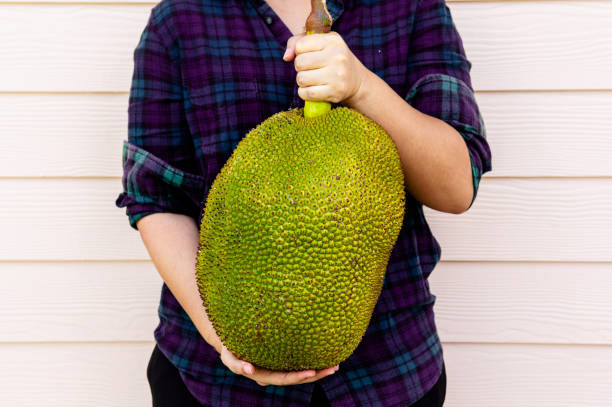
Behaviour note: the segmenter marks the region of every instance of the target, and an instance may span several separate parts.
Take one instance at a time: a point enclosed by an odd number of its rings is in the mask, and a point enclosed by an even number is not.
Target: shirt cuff
[[[407,102],[422,113],[438,118],[453,127],[461,135],[467,146],[472,169],[473,191],[472,199],[468,209],[472,206],[475,200],[482,175],[492,169],[491,162],[491,153],[489,145],[486,139],[486,128],[472,89],[462,80],[446,74],[435,73],[424,76],[413,85],[406,98]]]
[[[184,214],[197,220],[203,207],[206,183],[204,176],[183,171],[175,167],[144,149],[127,141],[124,141],[122,154],[123,170],[122,184],[124,190],[116,197],[115,205],[120,208],[125,206],[130,226],[137,231],[136,222],[143,217],[152,213],[165,212]]]

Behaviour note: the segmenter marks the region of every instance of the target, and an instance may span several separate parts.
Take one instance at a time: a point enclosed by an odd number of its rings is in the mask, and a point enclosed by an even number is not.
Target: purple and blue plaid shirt
[[[117,207],[125,207],[131,226],[136,230],[136,221],[146,215],[162,211],[189,215],[200,225],[204,203],[213,180],[245,133],[274,113],[304,105],[298,94],[293,63],[281,60],[290,31],[264,0],[163,0],[154,7],[134,53],[134,69],[130,93],[128,137],[123,146],[123,189],[116,201]],[[444,0],[327,0],[327,4],[334,21],[331,29],[339,33],[364,65],[383,79],[415,109],[449,123],[464,137],[471,160],[475,198],[481,174],[491,170],[491,155],[481,114],[475,100],[469,73],[471,66]],[[435,297],[430,291],[427,278],[440,259],[441,249],[428,226],[420,203],[406,191],[405,220],[389,261],[383,288],[369,326],[359,346],[336,373],[319,381],[333,406],[408,406],[423,396],[440,377],[443,362],[442,347],[435,325],[433,308]],[[164,283],[158,310],[160,321],[153,334],[159,347],[180,372],[189,390],[206,406],[308,406],[314,384],[260,387],[252,380],[232,373],[223,365],[215,350],[203,340],[191,321]]]

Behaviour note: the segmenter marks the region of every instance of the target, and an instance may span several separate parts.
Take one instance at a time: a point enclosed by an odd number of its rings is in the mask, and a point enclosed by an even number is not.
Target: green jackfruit
[[[207,313],[222,342],[239,358],[268,369],[286,371],[327,368],[345,360],[357,347],[368,325],[380,292],[390,254],[402,224],[405,200],[402,168],[395,145],[389,136],[378,124],[354,110],[342,107],[315,118],[303,118],[303,108],[277,113],[249,132],[239,144],[214,181],[207,198],[201,226],[196,268],[197,283]]]

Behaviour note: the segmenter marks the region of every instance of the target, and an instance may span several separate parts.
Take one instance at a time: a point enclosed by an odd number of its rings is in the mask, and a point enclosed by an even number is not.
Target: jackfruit
[[[305,118],[303,108],[277,113],[249,132],[238,145],[214,181],[207,197],[201,225],[196,267],[196,277],[201,297],[213,326],[226,347],[239,358],[271,370],[289,371],[326,368],[337,364],[349,357],[361,341],[380,293],[388,260],[403,222],[405,197],[402,166],[394,142],[379,124],[352,109],[340,107],[318,117]]]

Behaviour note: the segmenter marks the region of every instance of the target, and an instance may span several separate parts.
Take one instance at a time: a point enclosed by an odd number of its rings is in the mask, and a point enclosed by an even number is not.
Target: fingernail
[[[287,58],[289,56],[290,52],[288,48],[287,48],[283,56],[283,59]]]
[[[244,365],[243,363],[243,371],[248,374],[252,374],[253,372],[253,367],[245,363]]]

